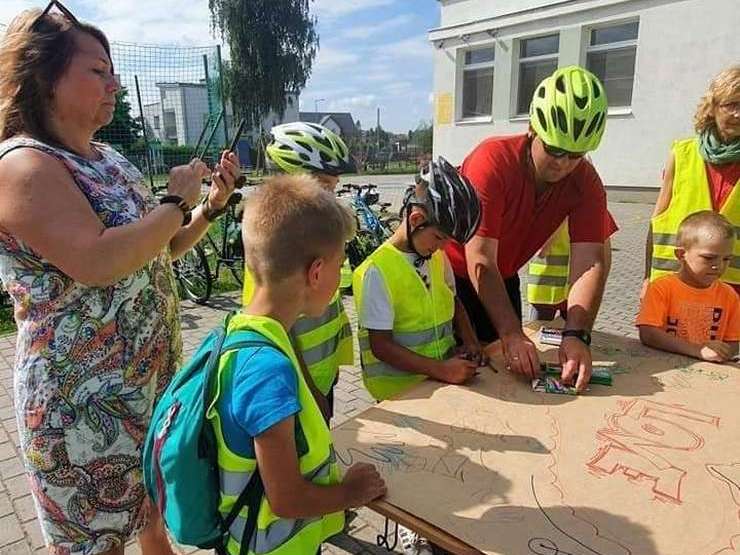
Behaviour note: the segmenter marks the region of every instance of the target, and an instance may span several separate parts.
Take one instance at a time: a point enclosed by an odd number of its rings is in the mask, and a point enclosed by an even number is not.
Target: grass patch
[[[13,308],[10,306],[2,306],[0,309],[0,336],[8,335],[16,332],[16,327],[13,315]]]

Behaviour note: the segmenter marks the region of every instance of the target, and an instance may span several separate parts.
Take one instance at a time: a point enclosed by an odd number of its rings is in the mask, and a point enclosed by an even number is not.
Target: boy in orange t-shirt
[[[719,213],[708,210],[695,213],[685,218],[678,229],[676,256],[680,262],[680,268],[677,273],[661,277],[650,284],[643,300],[637,322],[641,342],[654,348],[686,355],[712,362],[726,362],[737,356],[740,337],[740,298],[733,288],[719,280],[732,258],[735,230],[728,220]]]

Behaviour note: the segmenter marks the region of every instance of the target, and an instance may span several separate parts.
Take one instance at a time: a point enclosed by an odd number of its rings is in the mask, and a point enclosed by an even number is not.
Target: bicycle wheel
[[[206,254],[202,246],[199,243],[172,264],[181,290],[181,298],[187,298],[198,304],[205,304],[210,297],[212,288],[212,278]]]

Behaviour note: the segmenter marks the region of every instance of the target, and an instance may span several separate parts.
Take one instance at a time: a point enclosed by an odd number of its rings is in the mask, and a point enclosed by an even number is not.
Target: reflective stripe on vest
[[[392,334],[397,343],[418,354],[437,360],[443,360],[455,344],[452,321],[454,316],[454,295],[445,282],[443,252],[435,252],[429,263],[429,289],[424,283],[416,271],[400,251],[387,242],[382,245],[356,269],[353,279],[353,290],[358,313],[362,311],[364,275],[370,267],[376,268],[385,284],[393,307],[394,319]],[[369,392],[377,400],[387,399],[426,379],[425,375],[401,371],[377,359],[371,349],[367,329],[360,328],[359,335],[363,380]]]
[[[558,305],[567,299],[569,288],[570,240],[568,226],[567,218],[553,234],[548,242],[546,256],[535,256],[528,265],[527,289],[527,300],[530,304],[545,305]]]
[[[290,358],[296,375],[298,386],[298,398],[301,408],[296,417],[298,426],[306,441],[307,452],[299,456],[299,469],[304,478],[318,485],[328,485],[340,483],[340,475],[331,441],[331,435],[313,397],[304,380],[288,335],[279,323],[269,318],[236,313],[231,320],[228,331],[250,329],[262,335]],[[309,519],[283,519],[274,514],[265,495],[263,494],[257,519],[257,527],[249,542],[249,554],[287,555],[295,553],[315,553],[325,539],[341,531],[344,526],[344,513],[340,512]],[[213,426],[217,443],[221,499],[219,511],[227,515],[256,468],[256,459],[244,457],[233,452],[226,443],[222,430],[218,402],[226,377],[225,370],[231,369],[236,356],[236,352],[230,352],[221,357],[214,398],[207,415]],[[232,555],[239,555],[242,537],[248,516],[248,508],[244,507],[231,527],[227,550]]]
[[[672,148],[675,164],[671,202],[665,211],[651,220],[653,243],[653,252],[650,277],[651,281],[661,276],[678,270],[679,264],[675,256],[676,237],[680,224],[687,216],[698,211],[713,209],[705,163],[699,152],[698,139],[694,138],[675,142]],[[722,277],[723,281],[734,284],[740,284],[740,186],[736,184],[720,211],[735,227],[735,240],[732,260]]]
[[[327,395],[337,377],[340,365],[354,365],[354,354],[352,342],[352,331],[338,289],[323,315],[316,317],[299,317],[290,332],[295,338],[298,349],[316,386],[323,395]],[[245,305],[250,302],[254,289],[254,278],[247,270],[244,278],[243,301]]]
[[[258,528],[250,542],[249,551],[257,554],[263,554],[272,552],[290,540],[309,524],[320,521],[321,516],[301,519],[280,519],[270,523],[265,529]],[[330,476],[332,465],[336,464],[336,456],[332,449],[330,457],[324,464],[314,471],[304,475],[305,479],[311,481],[321,479],[326,480]],[[234,521],[229,529],[232,538],[243,538],[248,517],[239,515]],[[251,473],[246,473],[247,479],[251,477]],[[238,497],[241,489],[234,496]]]

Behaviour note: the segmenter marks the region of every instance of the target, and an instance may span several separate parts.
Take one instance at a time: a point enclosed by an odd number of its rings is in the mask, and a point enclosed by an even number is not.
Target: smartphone
[[[242,118],[233,137],[230,145],[228,150],[231,152],[236,153],[236,149],[243,133],[246,122],[245,118]],[[246,177],[240,174],[235,183],[235,188],[237,189],[243,187],[246,183]]]

